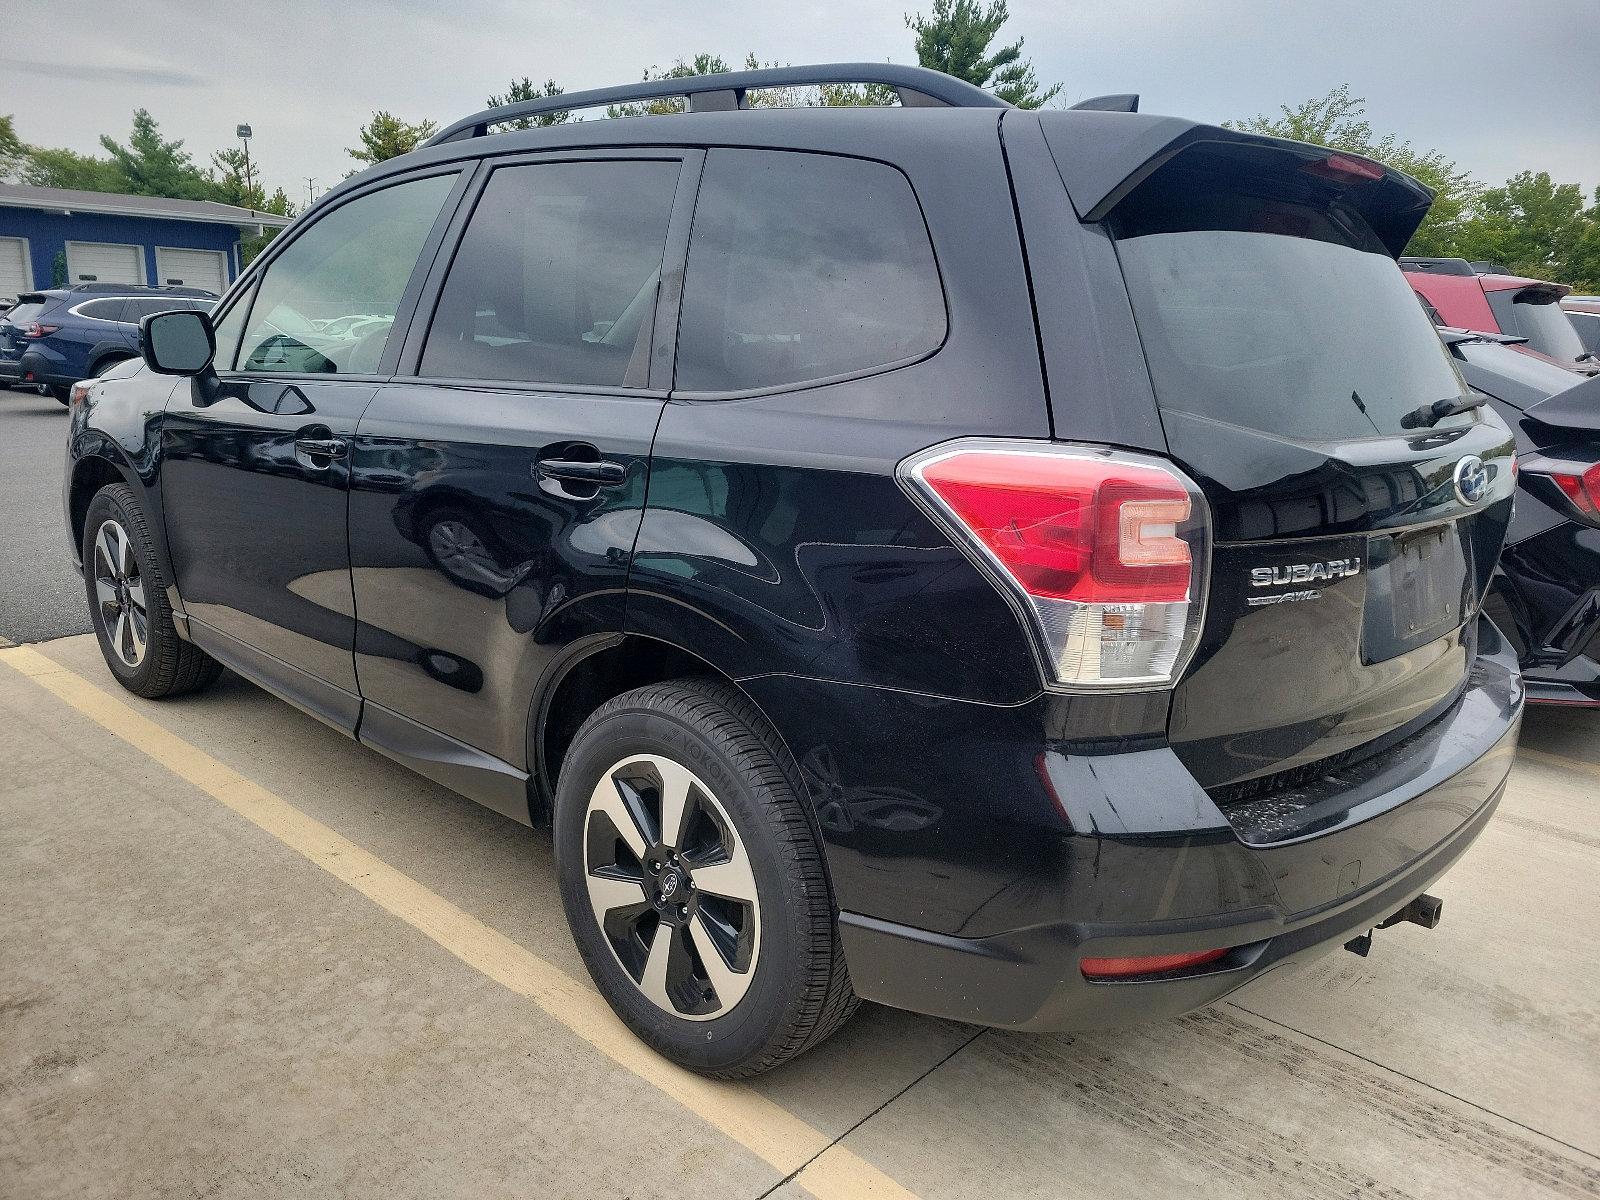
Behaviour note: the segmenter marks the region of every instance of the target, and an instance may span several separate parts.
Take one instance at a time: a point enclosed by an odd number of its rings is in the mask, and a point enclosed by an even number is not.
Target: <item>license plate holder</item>
[[[1363,624],[1363,659],[1370,664],[1389,660],[1445,636],[1461,627],[1465,621],[1470,597],[1467,549],[1460,529],[1454,522],[1372,539],[1369,549],[1369,580]]]

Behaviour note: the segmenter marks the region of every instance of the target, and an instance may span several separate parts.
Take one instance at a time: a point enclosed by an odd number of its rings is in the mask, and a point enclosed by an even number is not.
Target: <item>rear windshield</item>
[[[4,314],[4,319],[14,324],[21,325],[32,321],[43,311],[46,306],[44,302],[25,302],[17,305]]]
[[[1432,325],[1394,261],[1380,252],[1308,237],[1225,229],[1152,233],[1119,241],[1119,253],[1160,406],[1294,438],[1327,439],[1400,434],[1402,417],[1425,404],[1463,394],[1464,387]],[[1471,418],[1454,417],[1440,424],[1460,424]]]
[[[1583,342],[1562,308],[1551,299],[1549,293],[1524,296],[1506,291],[1488,293],[1490,302],[1502,324],[1512,326],[1506,331],[1527,337],[1530,347],[1562,362],[1573,362],[1586,352]]]

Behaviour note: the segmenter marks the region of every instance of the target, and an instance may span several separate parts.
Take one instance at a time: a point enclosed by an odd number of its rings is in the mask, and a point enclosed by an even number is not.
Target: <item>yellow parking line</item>
[[[1600,764],[1593,763],[1535,749],[1525,746],[1520,746],[1517,751],[1517,756],[1531,761],[1593,775],[1600,776]]]
[[[545,1012],[602,1053],[670,1097],[787,1176],[799,1171],[796,1181],[819,1200],[851,1200],[858,1197],[915,1198],[912,1193],[843,1146],[746,1085],[715,1082],[674,1066],[640,1043],[593,990],[313,818],[142,715],[121,700],[30,647],[0,648],[0,662],[16,671],[422,933],[480,973],[538,1004]]]

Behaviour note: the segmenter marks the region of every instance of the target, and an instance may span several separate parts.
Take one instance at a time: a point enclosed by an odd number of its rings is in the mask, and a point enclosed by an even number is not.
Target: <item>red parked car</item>
[[[1504,273],[1490,263],[1471,263],[1463,259],[1401,257],[1400,264],[1409,282],[1439,325],[1528,339],[1516,348],[1583,374],[1600,374],[1600,364],[1585,345],[1559,302],[1573,290],[1568,286]]]

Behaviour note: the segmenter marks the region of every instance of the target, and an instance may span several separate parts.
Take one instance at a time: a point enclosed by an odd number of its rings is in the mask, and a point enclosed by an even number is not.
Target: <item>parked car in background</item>
[[[1568,319],[1577,331],[1581,342],[1590,354],[1600,358],[1600,296],[1578,295],[1568,295],[1559,302]]]
[[[1600,707],[1600,377],[1584,377],[1516,350],[1517,339],[1449,328],[1439,331],[1469,385],[1489,397],[1490,404],[1515,432],[1519,467],[1518,502],[1485,608],[1518,651],[1530,702]]]
[[[1600,362],[1588,357],[1589,353],[1559,302],[1572,291],[1565,285],[1484,270],[1495,264],[1471,263],[1463,259],[1403,257],[1399,260],[1408,280],[1440,325],[1527,339],[1517,344],[1518,352],[1540,355],[1563,367],[1587,374],[1600,374]]]
[[[172,309],[210,309],[218,299],[213,293],[186,287],[153,287],[119,284],[82,284],[69,287],[21,293],[16,306],[0,322],[0,380],[10,385],[41,385],[65,405],[72,383],[96,376],[117,363],[138,356],[138,322],[146,315]]]
[[[1425,893],[1485,828],[1505,787],[1523,706],[1515,656],[1480,611],[1513,504],[1511,432],[1462,382],[1394,261],[1432,200],[1420,183],[1368,159],[1098,102],[1092,111],[1022,111],[948,75],[884,63],[654,81],[515,104],[466,118],[326,194],[263,252],[216,311],[145,317],[144,362],[75,388],[63,505],[101,652],[122,687],[154,699],[202,689],[227,665],[369,745],[525,824],[553,817],[554,865],[572,933],[599,990],[638,1037],[678,1063],[721,1077],[759,1073],[819,1043],[865,998],[943,1017],[1034,1031],[1167,1018],[1215,1001],[1268,971],[1402,921],[1432,927],[1439,904]],[[867,82],[899,89],[903,107],[802,110],[748,106],[750,89]],[[683,114],[506,130],[547,112],[688,96]]]

